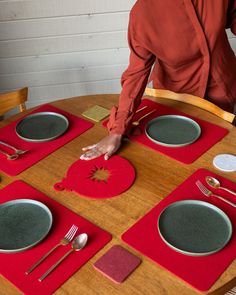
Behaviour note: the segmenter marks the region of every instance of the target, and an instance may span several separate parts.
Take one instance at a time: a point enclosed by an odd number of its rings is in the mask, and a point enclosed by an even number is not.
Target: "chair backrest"
[[[176,93],[168,90],[162,89],[155,89],[146,87],[145,94],[149,96],[161,98],[165,98],[173,100],[179,101],[193,105],[205,110],[216,115],[217,116],[235,125],[235,115],[224,110],[212,103],[202,98],[193,95],[182,93]]]
[[[27,101],[28,89],[27,87],[26,87],[19,90],[12,92],[11,92],[0,94],[0,116],[2,116],[10,110],[14,108],[19,107],[20,112],[24,111],[26,109],[25,102]]]

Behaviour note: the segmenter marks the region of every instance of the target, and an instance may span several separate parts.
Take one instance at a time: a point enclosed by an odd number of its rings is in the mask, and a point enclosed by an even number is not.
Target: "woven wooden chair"
[[[19,90],[12,92],[11,92],[0,94],[0,115],[1,117],[6,113],[12,109],[18,107],[20,112],[24,111],[26,108],[25,103],[27,100],[28,92],[28,88],[26,87]]]
[[[145,94],[149,96],[161,98],[165,98],[186,103],[196,106],[209,112],[212,113],[226,121],[236,126],[236,122],[235,115],[222,109],[214,104],[202,98],[193,95],[182,93],[176,93],[168,90],[162,89],[156,89],[146,87]]]
[[[224,294],[227,295],[236,295],[236,287],[233,288],[229,291],[226,293]]]

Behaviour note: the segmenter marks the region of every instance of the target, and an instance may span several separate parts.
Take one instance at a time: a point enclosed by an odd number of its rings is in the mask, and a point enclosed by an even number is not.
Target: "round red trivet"
[[[81,195],[94,198],[108,198],[116,196],[127,190],[133,183],[135,179],[135,170],[129,161],[117,155],[112,157],[108,160],[104,160],[103,156],[89,161],[79,160],[72,164],[68,170],[65,178],[60,182],[55,184],[54,188],[59,191],[64,190],[68,190],[73,191]]]

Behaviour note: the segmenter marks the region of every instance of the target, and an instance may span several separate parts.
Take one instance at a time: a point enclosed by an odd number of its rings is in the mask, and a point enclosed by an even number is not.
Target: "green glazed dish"
[[[230,220],[226,214],[219,208],[207,202],[195,200],[185,200],[172,203],[163,210],[159,216],[157,225],[160,236],[165,243],[174,250],[183,254],[194,256],[204,256],[212,254],[219,251],[224,248],[229,241],[232,235],[232,225]]]
[[[63,134],[68,128],[69,124],[68,119],[64,116],[60,114],[53,112],[39,112],[27,116],[22,119],[16,126],[16,134],[22,139],[26,141],[37,142],[43,142],[52,140],[57,138]]]
[[[149,121],[145,129],[145,133],[150,140],[160,145],[168,147],[180,147],[188,145],[196,141],[199,137],[201,133],[201,129],[198,123],[188,117],[176,115],[164,115],[153,119],[153,120]]]
[[[7,253],[21,252],[34,246],[40,242],[48,233],[52,225],[52,215],[49,209],[42,203],[34,200],[28,199],[20,199],[7,202],[0,205],[0,252]]]

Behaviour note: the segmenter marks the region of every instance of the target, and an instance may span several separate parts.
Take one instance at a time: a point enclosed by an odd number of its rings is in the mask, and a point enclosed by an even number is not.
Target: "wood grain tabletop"
[[[186,113],[226,128],[231,132],[192,164],[186,165],[139,144],[126,141],[117,154],[127,159],[134,165],[137,174],[135,182],[129,190],[114,198],[99,200],[82,197],[72,192],[64,191],[58,193],[53,189],[53,185],[62,179],[70,165],[77,160],[82,153],[82,148],[97,142],[108,133],[101,123],[94,123],[94,127],[90,129],[15,177],[10,177],[0,172],[0,188],[4,187],[15,180],[19,179],[26,182],[68,208],[89,220],[112,234],[112,240],[56,291],[57,295],[93,294],[106,295],[128,294],[143,295],[187,295],[202,294],[143,255],[129,247],[121,241],[121,234],[143,216],[195,171],[200,168],[205,168],[236,182],[236,172],[224,173],[214,168],[212,161],[215,155],[222,153],[230,153],[235,154],[236,148],[236,128],[229,123],[207,112],[190,105],[161,98],[156,98],[155,101],[178,109]],[[128,278],[123,284],[115,284],[93,268],[93,263],[115,244],[121,245],[142,259],[142,263]],[[118,102],[118,95],[111,94],[69,98],[55,101],[50,104],[78,116],[90,107],[98,105],[109,109]],[[236,285],[236,260],[226,270],[212,287],[207,294],[224,294]],[[11,295],[22,294],[9,282],[0,276],[0,295]],[[0,122],[1,128],[30,111],[28,110],[22,114],[19,114]]]

